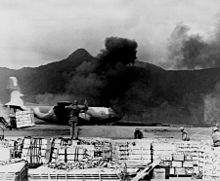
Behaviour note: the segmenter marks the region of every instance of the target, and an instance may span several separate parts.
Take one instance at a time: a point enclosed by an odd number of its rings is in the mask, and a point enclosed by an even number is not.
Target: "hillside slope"
[[[177,123],[190,124],[206,124],[202,121],[204,112],[203,100],[205,95],[210,94],[216,90],[216,86],[220,80],[220,68],[205,69],[199,70],[165,70],[153,64],[141,62],[137,62],[132,66],[124,67],[119,72],[116,77],[111,78],[111,84],[106,83],[91,91],[97,93],[101,92],[99,96],[94,97],[93,93],[87,95],[88,100],[93,100],[93,106],[100,105],[100,101],[105,106],[109,106],[109,103],[125,117],[122,121],[145,123],[149,124],[157,122],[160,123],[169,123],[173,124]],[[79,77],[79,73],[76,71],[79,66],[86,62],[93,62],[98,60],[93,57],[84,49],[79,49],[65,59],[34,68],[30,68],[26,67],[18,70],[14,70],[5,68],[0,68],[0,98],[3,103],[7,102],[9,98],[6,87],[9,76],[16,76],[23,94],[26,101],[36,102],[36,96],[48,93],[53,94],[68,94],[67,86],[73,78]],[[82,79],[85,75],[80,74],[82,82],[79,84],[83,85],[87,84],[93,86],[93,82],[88,82],[92,80],[98,84],[97,81],[103,78],[93,80],[98,77],[93,74],[88,75],[93,79]],[[97,99],[103,99],[108,101],[104,102]],[[90,88],[85,90],[89,92]],[[108,91],[103,93],[103,90]],[[74,97],[79,96],[75,94]]]

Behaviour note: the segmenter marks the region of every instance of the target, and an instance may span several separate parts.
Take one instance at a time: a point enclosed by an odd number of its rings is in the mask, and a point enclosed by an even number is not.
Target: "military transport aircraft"
[[[49,122],[52,122],[58,124],[68,124],[68,118],[69,110],[64,107],[69,105],[73,103],[66,101],[62,101],[64,102],[58,102],[56,106],[50,107],[40,106],[32,108],[32,109],[36,118]],[[114,122],[119,120],[120,119],[118,115],[110,108],[104,107],[88,107],[88,110],[84,111],[79,114],[79,124],[106,124]]]
[[[53,106],[31,105],[24,104],[24,102],[22,98],[23,94],[20,93],[20,89],[17,82],[17,78],[15,77],[10,77],[9,79],[9,83],[7,87],[9,89],[10,93],[10,100],[9,102],[4,105],[6,106],[10,106],[18,109],[27,110],[29,109],[33,110],[34,116],[39,119],[48,122],[58,124],[68,124],[68,111],[70,111],[64,107],[69,105],[73,103],[66,101],[62,101],[57,103],[57,105]],[[120,120],[120,116],[111,108],[105,107],[88,107],[88,110],[80,113],[79,116],[79,124],[109,124]]]

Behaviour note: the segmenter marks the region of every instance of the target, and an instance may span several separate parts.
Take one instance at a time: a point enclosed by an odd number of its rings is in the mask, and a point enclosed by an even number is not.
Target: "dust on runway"
[[[36,124],[35,126],[31,127],[23,128],[19,128],[10,130],[6,129],[4,134],[6,138],[9,137],[19,137],[28,136],[45,137],[49,137],[64,136],[68,136],[69,134],[69,126],[60,125],[48,124]]]

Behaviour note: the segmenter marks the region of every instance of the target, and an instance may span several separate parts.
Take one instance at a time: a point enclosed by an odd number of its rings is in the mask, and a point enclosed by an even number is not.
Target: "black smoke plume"
[[[182,24],[178,24],[172,33],[170,37],[169,46],[168,45],[169,54],[168,59],[173,63],[173,67],[179,69],[191,69],[206,68],[219,67],[220,65],[220,32],[220,28],[219,23],[216,29],[216,32],[213,38],[205,41],[203,37],[198,34],[194,35],[196,34],[191,35],[189,32],[190,28],[187,26]]]
[[[125,38],[111,37],[110,38],[106,38],[105,43],[105,49],[100,51],[102,52],[97,56],[100,61],[100,65],[101,70],[107,68],[114,67],[119,63],[124,65],[133,64],[135,64],[134,63],[136,59],[136,55],[137,51],[136,52],[137,47],[137,43],[135,41],[126,39]]]
[[[129,84],[133,79],[130,74],[129,70],[135,62],[136,58],[136,54],[137,44],[134,40],[129,40],[124,38],[114,37],[110,37],[105,39],[105,49],[100,52],[95,59],[91,62],[84,62],[76,69],[66,87],[67,93],[77,95],[80,100],[87,99],[90,104],[97,106],[113,106],[112,102],[118,102],[119,97],[125,94],[125,93],[129,88]]]

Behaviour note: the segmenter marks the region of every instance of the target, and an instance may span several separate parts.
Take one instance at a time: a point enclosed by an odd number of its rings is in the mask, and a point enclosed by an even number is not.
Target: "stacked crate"
[[[112,159],[120,163],[124,163],[126,164],[128,168],[138,168],[143,167],[152,162],[151,147],[151,142],[150,140],[142,139],[140,140],[113,140],[112,145]]]
[[[10,162],[11,157],[11,153],[9,148],[7,147],[0,147],[0,165],[4,165]]]
[[[203,171],[203,178],[206,179],[213,179],[220,180],[220,147],[212,147],[210,151],[204,151],[203,156],[203,167],[202,165]]]
[[[9,145],[8,140],[4,139],[1,139],[0,141],[0,145],[1,149],[3,147],[8,147]]]
[[[15,154],[16,142],[17,144],[16,140],[12,140],[4,139],[2,140],[0,140],[0,164],[5,164],[11,161],[11,159],[14,159],[15,158]]]
[[[76,140],[71,140],[70,138],[66,138],[61,137],[57,138],[51,138],[50,141],[51,146],[50,149],[51,149],[50,151],[50,155],[49,162],[51,162],[55,163],[57,160],[58,153],[59,149],[65,147],[69,147],[73,145],[77,145],[78,143],[78,141]]]
[[[52,147],[54,147],[57,148],[55,147],[66,146],[77,145],[78,143],[78,141],[77,140],[73,140],[69,138],[61,137],[57,137],[59,138],[51,138],[50,142],[51,142]]]
[[[29,164],[42,164],[47,162],[46,158],[47,148],[48,144],[47,139],[41,138],[24,138],[23,142],[23,146],[22,151],[21,158],[27,161],[28,161]]]
[[[91,159],[95,158],[95,146],[93,145],[79,145],[85,149],[85,157],[89,159]]]
[[[166,166],[171,167],[172,163],[172,155],[177,152],[177,148],[175,144],[171,142],[163,141],[165,142],[161,141],[154,141],[152,144],[152,156],[154,161],[159,159],[160,161],[159,167],[160,166]]]
[[[180,141],[182,142],[177,142],[175,143],[177,150],[177,152],[176,153],[172,155],[172,162],[170,170],[170,175],[174,177],[181,177],[179,176],[186,177],[191,177],[194,175],[198,175],[199,173],[199,159],[201,151],[200,150],[200,142],[194,141]]]
[[[145,165],[152,162],[151,147],[151,141],[145,140],[146,139],[143,139],[139,140],[135,140],[131,143],[129,144],[128,149],[129,149],[128,156],[128,161],[129,161],[139,162]]]
[[[11,159],[20,158],[20,155],[21,147],[19,147],[20,145],[19,139],[15,140],[11,139],[4,139],[0,141],[0,147],[2,147],[9,148],[10,150],[11,155]]]
[[[212,144],[210,141],[201,141],[200,144],[200,149],[199,147],[200,152],[199,157],[199,171],[200,177],[208,177],[212,174],[208,173],[207,173],[209,169],[212,164],[211,160],[210,162],[210,157],[213,149]]]
[[[177,149],[178,154],[182,154],[184,157],[182,169],[179,169],[181,174],[179,174],[180,175],[187,176],[198,175],[199,173],[199,159],[201,152],[200,146],[200,142],[196,141],[182,141],[176,146],[178,146]],[[178,171],[174,174],[177,176],[179,172]]]
[[[158,166],[153,169],[152,177],[154,181],[155,179],[158,180],[158,179],[161,180],[169,178],[168,173],[169,169],[166,168],[166,167],[162,167]]]
[[[36,148],[36,154],[37,152],[40,156],[39,164],[40,163],[47,163],[46,155],[47,153],[48,144],[48,140],[44,138],[34,138],[33,141],[33,145],[34,147],[32,148]]]
[[[15,158],[21,158],[23,147],[24,142],[24,138],[19,138],[15,141],[17,141],[15,149]]]
[[[53,158],[52,162],[61,163],[72,163],[80,161],[86,158],[88,158],[88,154],[83,146],[77,145],[75,146],[67,146],[59,147],[56,152],[53,153]]]
[[[185,156],[184,153],[176,153],[172,155],[172,160],[170,170],[170,175],[173,176],[185,176],[187,175],[186,168],[187,165],[186,164],[184,168],[183,164],[184,160],[185,162],[184,157]],[[191,165],[190,165],[191,167],[193,166]]]
[[[8,143],[8,147],[11,149],[15,149],[17,145],[17,140],[15,140],[9,139],[11,140],[6,140]]]
[[[128,160],[129,150],[129,145],[131,142],[131,140],[113,140],[112,143],[112,160],[118,162],[122,162],[126,160]]]
[[[32,111],[30,110],[26,111],[20,111],[16,112],[16,127],[18,128],[27,127],[34,126],[35,124],[34,119],[34,115]]]
[[[13,159],[18,157],[18,150],[17,152],[18,141],[14,140],[7,140],[8,142],[8,146],[10,150],[11,154],[11,158]]]
[[[86,137],[84,138],[80,138],[80,140],[79,144],[82,145],[94,145],[94,156],[95,158],[106,159],[111,159],[112,155],[112,147],[111,142],[112,140],[108,138],[102,138],[96,137],[92,138],[90,137]]]
[[[190,177],[193,175],[198,175],[200,170],[199,165],[199,159],[201,155],[200,144],[200,142],[186,141],[181,141],[171,140],[173,141],[165,142],[156,142],[152,143],[152,146],[153,160],[155,160],[159,158],[161,161],[159,166],[163,166],[171,168],[170,169],[170,173],[168,174],[172,177]]]
[[[31,151],[32,147],[31,142],[32,141],[31,138],[24,138],[23,141],[22,149],[21,158],[29,162],[30,164],[32,162],[31,155]]]

